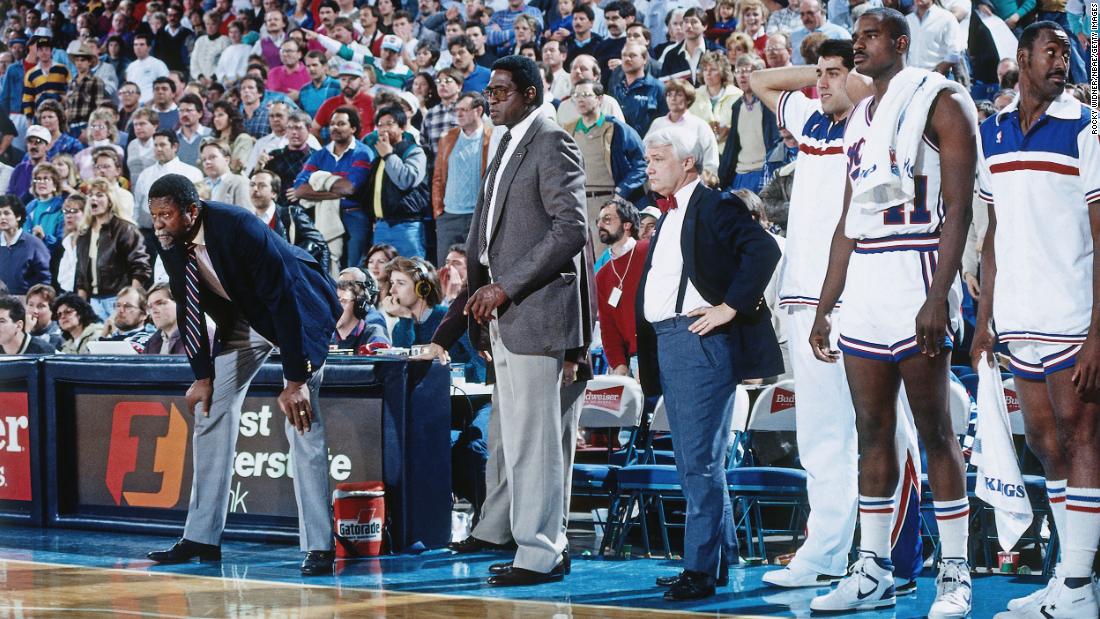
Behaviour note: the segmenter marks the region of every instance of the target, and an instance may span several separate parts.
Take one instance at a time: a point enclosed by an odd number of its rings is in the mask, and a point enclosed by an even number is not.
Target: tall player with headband
[[[893,495],[900,475],[895,444],[896,402],[902,382],[926,453],[944,559],[937,580],[937,594],[928,615],[934,619],[967,616],[972,605],[967,550],[968,506],[961,449],[951,427],[949,411],[950,316],[957,315],[961,294],[958,272],[969,222],[976,161],[976,111],[969,95],[932,73],[904,66],[911,36],[904,18],[897,10],[876,8],[865,13],[858,21],[853,41],[855,69],[872,80],[873,96],[858,102],[847,125],[844,142],[848,165],[843,214],[835,231],[810,343],[818,360],[836,362],[840,353],[831,347],[829,316],[843,293],[844,308],[839,341],[856,412],[859,453],[860,557],[834,591],[810,602],[815,611],[850,611],[885,607],[895,604],[893,567],[889,559],[891,523],[896,504]],[[897,177],[901,200],[864,200],[864,187],[887,172]],[[924,98],[898,95],[903,92],[919,93],[926,87]]]

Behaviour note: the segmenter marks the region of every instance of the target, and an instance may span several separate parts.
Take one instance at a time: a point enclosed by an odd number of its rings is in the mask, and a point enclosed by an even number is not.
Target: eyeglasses
[[[457,112],[470,112],[474,111],[474,108],[470,107],[455,106],[454,111]]]
[[[448,83],[452,85],[458,85],[457,81],[452,78],[448,77],[441,77],[437,79],[437,85],[441,85],[445,83]]]
[[[69,308],[65,308],[57,311],[57,316],[60,318],[64,318],[77,314],[76,310]]]
[[[135,310],[140,310],[140,307],[137,305],[129,303],[120,303],[116,302],[114,305],[114,309],[117,311],[121,311],[126,310],[126,311]]]
[[[119,90],[117,94],[127,96],[130,95],[138,95],[139,93],[138,91],[134,90],[126,89],[128,90]]]
[[[500,86],[488,87],[483,90],[483,94],[487,99],[498,102],[506,101],[512,94],[518,92],[518,90]]]
[[[66,208],[64,209],[63,210],[63,214],[69,215],[73,215],[80,214],[83,212],[81,209],[71,208]]]
[[[584,99],[595,98],[598,96],[594,93],[578,93],[573,95],[573,98],[578,99]]]
[[[53,179],[49,177],[44,177],[42,178],[34,178],[33,181],[34,182],[38,183],[51,182],[54,180]]]

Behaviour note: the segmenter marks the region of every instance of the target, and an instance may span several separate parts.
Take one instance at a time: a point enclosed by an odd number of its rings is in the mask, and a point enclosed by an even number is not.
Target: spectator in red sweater
[[[597,296],[599,300],[598,312],[605,355],[612,374],[637,376],[637,342],[635,324],[635,300],[649,245],[649,240],[638,241],[639,213],[632,204],[617,197],[607,202],[600,211],[597,228],[600,241],[609,246],[610,259],[596,274]]]

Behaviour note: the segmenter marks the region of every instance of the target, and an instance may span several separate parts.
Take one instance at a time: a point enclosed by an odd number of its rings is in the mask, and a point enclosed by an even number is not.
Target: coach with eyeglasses
[[[515,54],[495,61],[485,94],[496,130],[490,144],[491,161],[480,189],[467,246],[470,298],[465,307],[470,323],[470,340],[478,342],[481,330],[487,328],[496,372],[489,442],[501,441],[506,482],[503,490],[511,495],[510,533],[518,548],[509,569],[498,569],[488,581],[493,586],[530,585],[562,579],[569,572],[564,501],[566,470],[562,436],[563,418],[571,409],[561,407],[560,386],[574,377],[566,375],[565,353],[584,345],[592,324],[583,317],[581,284],[590,267],[582,257],[587,235],[583,168],[580,152],[572,138],[539,111],[544,98],[542,78],[534,61]],[[503,530],[499,539],[473,539],[487,548],[507,544]]]

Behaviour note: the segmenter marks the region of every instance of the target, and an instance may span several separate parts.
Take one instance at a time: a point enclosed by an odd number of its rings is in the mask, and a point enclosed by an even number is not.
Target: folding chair
[[[572,495],[577,496],[590,496],[607,498],[611,502],[615,496],[617,473],[621,466],[610,462],[614,451],[614,430],[629,429],[630,434],[625,447],[624,461],[632,464],[635,460],[635,444],[644,406],[644,396],[638,381],[630,377],[611,375],[599,375],[588,381],[577,426],[584,428],[604,428],[608,430],[608,464],[573,464]]]
[[[736,503],[740,504],[745,515],[746,535],[750,546],[755,542],[757,557],[766,558],[765,537],[781,532],[791,533],[793,543],[804,530],[804,523],[809,511],[806,471],[798,468],[742,465],[729,468],[727,472],[728,489]],[[796,396],[794,380],[785,380],[765,388],[757,398],[747,421],[746,430],[741,439],[742,445],[750,451],[753,436],[761,432],[796,432]],[[761,507],[792,507],[792,513],[786,529],[766,529]]]
[[[664,503],[669,500],[684,500],[679,474],[674,464],[653,464],[652,434],[671,432],[663,397],[655,408],[645,441],[640,463],[629,465],[617,471],[617,492],[612,503],[607,532],[600,550],[602,555],[609,547],[616,556],[621,553],[628,534],[635,524],[641,525],[643,546],[647,556],[652,554],[649,539],[648,517],[650,508],[655,506],[665,558],[671,558],[671,546],[667,530],[672,526],[682,527],[682,524],[669,524]],[[733,400],[733,422],[731,426],[731,437],[744,427],[744,421],[747,417],[749,394],[746,388],[739,386]],[[636,518],[632,516],[636,509],[638,513]]]

